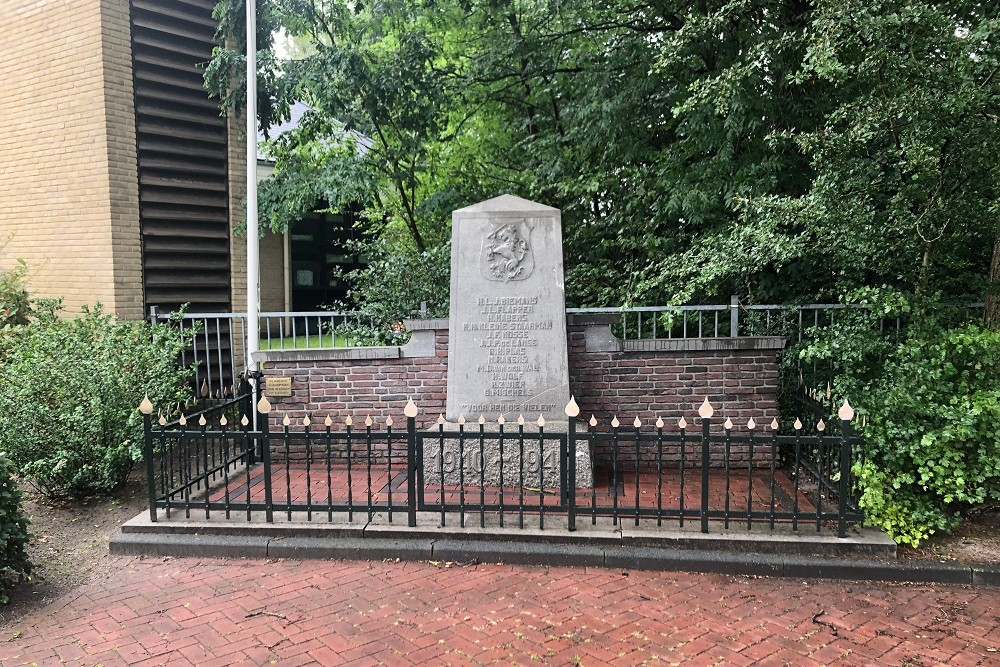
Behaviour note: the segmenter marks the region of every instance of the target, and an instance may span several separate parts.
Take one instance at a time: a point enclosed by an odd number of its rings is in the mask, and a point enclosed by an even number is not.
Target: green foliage
[[[32,565],[26,552],[25,547],[30,537],[28,530],[28,520],[21,507],[22,495],[15,479],[15,468],[7,456],[0,452],[0,604],[8,603],[8,595],[12,587],[32,573]]]
[[[6,271],[0,271],[0,329],[26,324],[32,313],[31,299],[24,283],[27,273],[27,266],[23,260],[18,260],[16,265],[13,269]]]
[[[0,377],[0,451],[6,452],[23,476],[47,495],[81,496],[108,492],[124,484],[134,462],[142,458],[142,421],[136,407],[146,391],[156,404],[166,405],[186,399],[185,380],[191,372],[177,369],[175,362],[184,344],[178,332],[166,324],[153,327],[147,323],[117,321],[98,306],[73,319],[60,319],[53,308],[39,314],[38,319],[22,328]]]
[[[921,305],[892,294],[882,303],[888,310],[860,311],[852,322],[843,324],[800,352],[806,362],[838,356],[843,364],[834,385],[839,398],[848,398],[867,418],[863,459],[854,470],[867,520],[887,531],[897,541],[915,546],[935,532],[951,530],[965,507],[1000,498],[1000,367],[1000,334],[969,323],[949,329],[947,323],[961,320],[960,315],[946,308]],[[897,340],[879,332],[878,319],[905,311],[913,318]]]
[[[426,304],[425,317],[442,317],[448,314],[450,278],[450,247],[445,245],[420,253],[413,251],[403,253],[390,251],[383,240],[368,247],[376,251],[367,267],[350,276],[355,286],[349,296],[361,306],[355,309],[357,316],[353,323],[338,328],[338,333],[359,344],[374,345],[401,345],[408,337],[401,325],[401,321]]]

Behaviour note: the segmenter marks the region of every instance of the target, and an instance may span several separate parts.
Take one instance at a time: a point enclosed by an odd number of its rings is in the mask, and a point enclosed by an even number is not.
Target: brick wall
[[[5,27],[0,54],[0,240],[13,237],[0,255],[0,268],[8,268],[17,257],[27,260],[31,273],[29,287],[37,298],[63,296],[69,313],[97,300],[123,317],[142,317],[140,250],[128,0],[64,0],[57,2],[6,0],[0,3],[0,23]]]
[[[568,329],[568,353],[571,390],[581,409],[581,420],[588,420],[592,413],[599,421],[598,431],[609,432],[611,419],[616,416],[623,425],[631,425],[637,415],[648,429],[659,416],[666,422],[665,432],[677,433],[677,422],[683,415],[691,426],[698,424],[697,410],[706,395],[715,407],[715,422],[719,431],[727,416],[742,429],[751,415],[762,427],[778,416],[778,368],[775,351],[783,345],[783,339],[765,338],[714,339],[648,342],[649,349],[624,350],[624,343],[611,336],[610,325],[598,318],[571,317]],[[410,344],[401,348],[363,348],[324,351],[308,350],[264,352],[265,376],[291,376],[294,396],[273,399],[272,424],[277,429],[286,413],[296,425],[308,414],[317,423],[329,416],[340,426],[349,415],[359,424],[370,415],[381,425],[388,415],[403,425],[402,410],[408,398],[412,398],[420,410],[417,420],[419,428],[430,428],[444,411],[447,382],[447,321],[422,323],[427,328],[414,331]],[[597,461],[609,459],[607,443],[597,443]],[[651,443],[640,452],[644,460],[656,460]],[[746,460],[745,452],[737,448],[732,451],[731,461]],[[622,449],[620,459],[634,459],[634,449]],[[679,454],[673,447],[665,460],[678,460]],[[713,459],[721,462],[721,452],[713,452]],[[471,422],[479,415],[466,415]],[[758,453],[766,455],[763,445]]]

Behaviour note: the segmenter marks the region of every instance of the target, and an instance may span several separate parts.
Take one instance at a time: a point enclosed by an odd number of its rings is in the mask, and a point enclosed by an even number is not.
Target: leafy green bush
[[[134,462],[142,458],[142,421],[136,407],[146,391],[155,404],[166,405],[186,399],[185,381],[190,371],[178,369],[175,363],[185,342],[174,328],[167,325],[117,321],[98,306],[74,319],[58,319],[54,307],[39,313],[38,319],[23,327],[13,344],[13,349],[0,376],[0,451],[6,451],[23,476],[46,494],[78,496],[111,491],[124,483]]]
[[[24,280],[27,276],[27,267],[23,260],[18,260],[17,265],[13,269],[6,271],[0,271],[0,329],[27,324],[29,317],[32,312],[29,294],[24,284]]]
[[[885,301],[855,315],[802,350],[801,355],[805,361],[839,359],[840,370],[834,385],[840,400],[847,398],[866,416],[864,455],[854,468],[861,506],[868,522],[883,529],[899,543],[915,546],[936,532],[952,530],[965,508],[1000,497],[1000,334],[973,324],[956,324],[963,316],[954,310],[934,305],[913,306],[907,299],[897,299],[895,307],[887,307]],[[909,313],[913,321],[897,337],[878,332],[877,318]]]
[[[32,566],[24,547],[29,540],[28,521],[21,508],[22,496],[14,477],[14,468],[10,460],[0,452],[0,603],[6,603],[11,589],[13,585],[32,573]]]

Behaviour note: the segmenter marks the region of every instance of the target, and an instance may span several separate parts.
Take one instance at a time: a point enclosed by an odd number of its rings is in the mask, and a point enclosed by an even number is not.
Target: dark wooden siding
[[[143,276],[146,308],[154,305],[167,312],[189,302],[191,311],[230,311],[231,287],[228,196],[227,133],[225,120],[220,117],[217,101],[209,99],[202,83],[203,66],[211,57],[215,24],[211,16],[214,0],[132,0],[132,31],[141,228],[143,249]]]

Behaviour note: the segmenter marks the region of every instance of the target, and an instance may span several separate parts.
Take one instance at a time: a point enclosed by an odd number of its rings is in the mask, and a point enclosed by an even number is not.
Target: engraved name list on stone
[[[504,196],[455,212],[453,220],[452,273],[447,411],[448,420],[480,413],[494,419],[501,414],[510,419],[521,414],[558,420],[569,396],[560,212],[556,209],[511,196]]]

